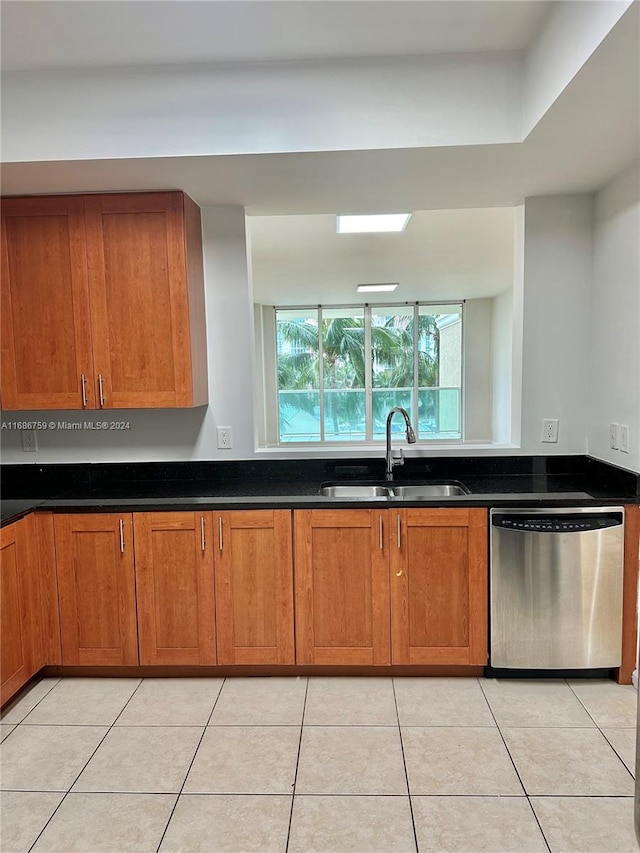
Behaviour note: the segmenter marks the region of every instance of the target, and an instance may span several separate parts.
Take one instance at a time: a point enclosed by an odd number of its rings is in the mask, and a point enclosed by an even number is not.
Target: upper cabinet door
[[[94,406],[85,227],[82,197],[4,198],[2,208],[2,386],[3,407],[7,410],[79,409]]]
[[[485,665],[487,661],[487,546],[486,509],[411,509],[391,511],[393,533],[391,540],[392,643],[394,664],[455,665]]]
[[[183,193],[126,194],[86,196],[84,200],[87,236],[92,328],[97,407],[110,408],[184,407],[204,404],[207,399],[206,346],[200,217],[198,207]]]

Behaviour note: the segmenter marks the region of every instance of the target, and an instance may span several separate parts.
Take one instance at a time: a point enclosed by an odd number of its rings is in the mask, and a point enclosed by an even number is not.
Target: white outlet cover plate
[[[628,425],[620,425],[619,444],[619,448],[621,452],[629,453],[629,429]]]
[[[619,449],[620,443],[620,429],[619,424],[615,423],[610,423],[609,428],[609,444],[610,448],[615,450]]]

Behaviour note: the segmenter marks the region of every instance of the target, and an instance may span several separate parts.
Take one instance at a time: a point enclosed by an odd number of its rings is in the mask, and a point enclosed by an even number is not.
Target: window
[[[278,430],[279,443],[304,442],[324,443],[384,440],[387,413],[394,406],[402,406],[409,411],[418,439],[462,439],[462,303],[442,305],[420,304],[409,305],[291,308],[275,308]],[[400,419],[393,424],[394,432],[402,433],[402,424]]]

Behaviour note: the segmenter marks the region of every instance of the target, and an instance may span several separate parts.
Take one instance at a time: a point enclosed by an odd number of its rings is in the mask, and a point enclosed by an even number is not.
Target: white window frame
[[[371,309],[403,308],[412,307],[414,311],[414,385],[410,387],[413,392],[412,409],[410,416],[418,434],[418,349],[417,344],[419,311],[421,307],[453,305],[460,308],[461,336],[461,377],[459,404],[460,438],[444,438],[438,435],[432,438],[419,437],[417,444],[422,445],[459,445],[464,442],[465,430],[465,300],[438,300],[440,301],[360,303],[351,303],[347,305],[273,305],[272,316],[272,362],[274,395],[269,394],[265,402],[266,406],[274,409],[274,416],[268,419],[276,426],[275,445],[280,448],[320,447],[325,448],[367,446],[378,447],[384,444],[384,439],[373,438],[373,390],[371,376]],[[277,347],[277,311],[317,311],[319,330],[322,328],[322,310],[349,310],[364,309],[365,351],[365,439],[361,441],[326,440],[324,421],[324,370],[319,370],[319,405],[320,441],[281,441],[279,406]],[[323,362],[323,349],[322,336],[319,332],[318,356],[320,366]],[[434,390],[442,390],[441,386],[434,386]]]

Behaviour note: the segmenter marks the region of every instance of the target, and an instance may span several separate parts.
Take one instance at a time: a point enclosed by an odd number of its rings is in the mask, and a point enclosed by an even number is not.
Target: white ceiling
[[[638,157],[640,118],[638,30],[639,8],[637,4],[606,38],[523,143],[400,149],[201,157],[147,158],[4,164],[2,170],[2,192],[8,195],[37,193],[183,189],[201,205],[244,205],[251,214],[367,212],[511,206],[535,195],[593,192]]]
[[[247,221],[251,251],[254,301],[264,304],[342,304],[366,300],[372,303],[490,297],[513,286],[514,211],[511,207],[485,210],[415,211],[404,232],[392,234],[337,234],[335,215],[249,217]],[[357,283],[399,282],[399,288],[393,293],[356,295]]]
[[[470,0],[340,0],[203,0],[109,0],[101,2],[79,2],[72,0],[5,0],[1,3],[2,33],[2,70],[20,70],[220,62],[244,62],[331,59],[341,57],[407,56],[416,54],[523,50],[535,35],[553,4],[550,0]]]

